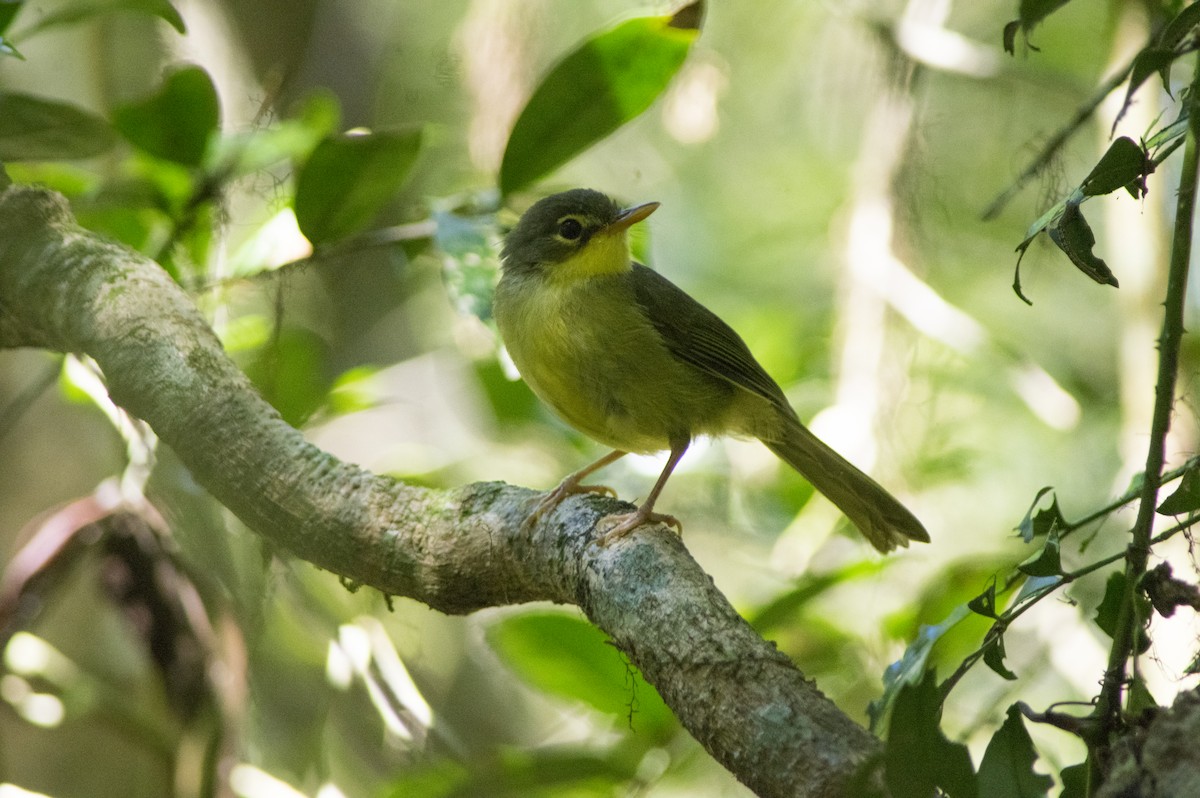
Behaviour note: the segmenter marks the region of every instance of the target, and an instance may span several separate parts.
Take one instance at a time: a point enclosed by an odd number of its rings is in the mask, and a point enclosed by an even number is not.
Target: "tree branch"
[[[318,566],[391,595],[407,596],[449,614],[540,599],[577,605],[615,641],[707,750],[759,795],[837,796],[866,760],[878,760],[879,742],[831,703],[772,644],[763,640],[741,619],[672,533],[649,530],[606,549],[593,545],[594,523],[622,505],[600,497],[575,497],[529,532],[520,530],[532,492],[500,483],[479,483],[446,492],[408,486],[340,461],[310,444],[257,395],[189,299],[154,262],[78,228],[61,196],[27,186],[0,191],[0,348],[31,346],[89,355],[99,364],[114,402],[149,423],[212,496],[277,545]]]

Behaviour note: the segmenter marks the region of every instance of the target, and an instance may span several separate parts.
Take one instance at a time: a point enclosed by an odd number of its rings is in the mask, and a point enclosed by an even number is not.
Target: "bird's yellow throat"
[[[579,252],[551,268],[548,273],[549,279],[557,283],[568,283],[586,278],[627,272],[631,269],[632,257],[626,230],[606,231],[602,230],[593,236]]]

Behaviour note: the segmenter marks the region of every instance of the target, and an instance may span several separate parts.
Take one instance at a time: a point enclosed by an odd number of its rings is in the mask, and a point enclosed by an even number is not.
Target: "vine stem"
[[[1136,632],[1145,619],[1139,618],[1135,598],[1139,583],[1146,570],[1159,488],[1161,484],[1167,433],[1170,427],[1183,326],[1185,298],[1192,244],[1192,227],[1199,165],[1200,111],[1195,105],[1200,93],[1200,59],[1198,58],[1188,95],[1189,117],[1183,164],[1178,193],[1162,330],[1159,340],[1158,372],[1146,463],[1137,516],[1126,552],[1126,588],[1120,608],[1106,670],[1094,716],[1099,721],[1100,739],[1096,741],[1103,752],[1112,736],[1121,726],[1121,703],[1127,677],[1127,666],[1134,651]],[[1098,777],[1101,757],[1091,758],[1091,773]]]

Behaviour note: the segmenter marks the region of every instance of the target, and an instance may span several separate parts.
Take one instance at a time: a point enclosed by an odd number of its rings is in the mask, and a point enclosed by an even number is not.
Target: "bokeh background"
[[[1147,199],[1114,194],[1087,206],[1102,255],[1122,282],[1119,290],[1090,282],[1042,237],[1020,263],[1026,305],[1012,291],[1017,246],[1040,213],[1081,180],[1108,144],[1118,104],[1108,100],[1014,198],[985,222],[982,214],[1148,36],[1153,3],[1070,3],[1006,56],[1000,32],[1018,11],[1008,0],[817,3],[770,0],[711,4],[689,58],[662,98],[645,113],[500,209],[490,242],[539,194],[586,184],[630,202],[662,201],[637,243],[646,260],[734,326],[817,432],[899,495],[927,525],[934,542],[882,559],[849,531],[833,509],[756,442],[722,441],[694,447],[659,504],[684,520],[686,545],[723,591],[847,712],[865,722],[886,668],[922,633],[1036,551],[1013,533],[1041,487],[1052,486],[1066,518],[1079,518],[1125,490],[1144,457],[1175,181],[1171,162],[1150,179]],[[622,18],[670,10],[659,3],[483,0],[433,3],[179,0],[185,36],[131,4],[17,42],[25,59],[0,62],[0,88],[67,100],[102,116],[155,90],[167,65],[197,63],[215,78],[226,133],[267,127],[315,94],[336,100],[343,129],[423,126],[423,146],[410,180],[377,223],[394,241],[239,281],[236,274],[304,256],[307,244],[287,218],[291,171],[280,165],[222,185],[210,241],[188,284],[235,356],[268,397],[324,448],[376,471],[438,487],[494,479],[546,489],[601,450],[554,419],[513,376],[473,289],[462,295],[457,262],[429,235],[447,212],[496,203],[495,178],[510,127],[541,75],[582,40]],[[109,600],[101,553],[84,553],[6,650],[0,707],[0,782],[55,796],[202,795],[203,742],[219,727],[238,795],[748,795],[679,729],[615,655],[566,608],[516,607],[448,618],[407,600],[389,601],[267,548],[193,484],[168,451],[157,451],[148,496],[168,520],[178,561],[207,607],[222,710],[181,720],[131,619]],[[87,371],[44,351],[0,351],[0,551],[13,555],[51,509],[119,484],[132,448],[86,389]],[[977,665],[948,701],[943,728],[978,754],[1012,702],[1087,701],[1102,675],[1109,640],[1089,622],[1103,594],[1105,571],[1029,611],[1006,637],[1010,682]],[[71,188],[81,218],[114,235],[99,195],[154,168],[129,148],[71,165],[13,164],[13,177]],[[1188,686],[1197,624],[1187,610],[1157,623],[1144,677],[1159,703]],[[1195,347],[1186,341],[1171,464],[1195,451]],[[1117,515],[1085,533],[1063,553],[1069,568],[1119,551],[1130,518]],[[939,638],[930,660],[946,673],[977,647],[988,622],[969,617]],[[603,476],[625,499],[645,496],[662,459],[627,458]],[[1137,139],[1174,103],[1150,82],[1116,129]],[[1047,773],[1080,760],[1084,749],[1061,732],[1032,728]],[[119,224],[150,252],[168,221],[144,212]],[[23,23],[75,4],[28,2]],[[1181,541],[1176,574],[1193,562]]]

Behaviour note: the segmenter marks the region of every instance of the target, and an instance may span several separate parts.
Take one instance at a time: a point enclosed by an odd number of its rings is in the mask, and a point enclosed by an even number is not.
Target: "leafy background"
[[[194,296],[256,386],[317,444],[374,470],[435,486],[493,479],[546,488],[596,454],[596,446],[555,422],[510,373],[488,321],[497,236],[536,195],[579,184],[661,206],[637,244],[648,261],[729,321],[821,434],[897,490],[928,526],[935,542],[884,560],[842,530],[833,511],[755,442],[728,441],[696,447],[674,477],[661,505],[684,519],[688,547],[736,605],[852,716],[904,719],[889,755],[897,795],[916,777],[901,764],[961,759],[964,742],[990,796],[1045,794],[1031,767],[1054,776],[1083,758],[1083,745],[1057,730],[1021,722],[1009,705],[1090,699],[1103,670],[1108,640],[1096,617],[1113,570],[1104,568],[1024,613],[985,666],[968,670],[938,714],[927,665],[945,677],[978,650],[991,623],[970,601],[997,612],[1026,581],[1004,589],[1018,562],[1045,557],[1049,514],[1027,542],[1014,532],[1044,485],[1067,519],[1078,519],[1125,491],[1144,453],[1172,188],[1171,163],[1149,178],[1147,198],[1112,193],[1084,209],[1120,290],[1083,279],[1043,235],[1030,243],[1020,264],[1025,305],[1011,289],[1017,247],[1040,214],[1080,184],[1110,143],[1111,103],[990,220],[981,213],[1147,36],[1146,4],[1068,4],[1003,54],[1004,26],[1019,13],[1011,2],[954,3],[943,20],[920,3],[711,5],[699,36],[648,18],[670,11],[658,4],[569,2],[323,3],[68,1],[0,4],[1,45],[17,54],[0,62],[0,154],[14,180],[44,182],[68,194],[82,223],[157,258]],[[655,695],[587,623],[559,607],[520,607],[453,619],[352,587],[270,550],[194,486],[169,454],[112,415],[88,366],[40,352],[0,352],[0,535],[10,553],[47,525],[43,513],[83,496],[142,483],[171,528],[175,563],[208,609],[207,655],[223,675],[202,708],[181,707],[104,575],[115,555],[87,542],[38,594],[44,604],[7,643],[0,692],[0,781],[57,796],[212,794],[200,775],[207,745],[231,751],[236,795],[468,795],[746,794],[679,729]],[[1196,622],[1188,610],[1155,622],[1141,687],[1160,704],[1191,685]],[[1078,567],[1121,551],[1130,516],[1115,516],[1062,543],[1059,566]],[[1185,341],[1172,465],[1194,450],[1194,346]],[[1138,141],[1172,99],[1150,80],[1117,129]],[[644,496],[662,461],[639,457],[605,475],[624,498]],[[615,97],[593,80],[602,63],[626,69]],[[1168,549],[1184,579],[1195,571],[1184,541]],[[542,80],[567,55],[579,71]]]

